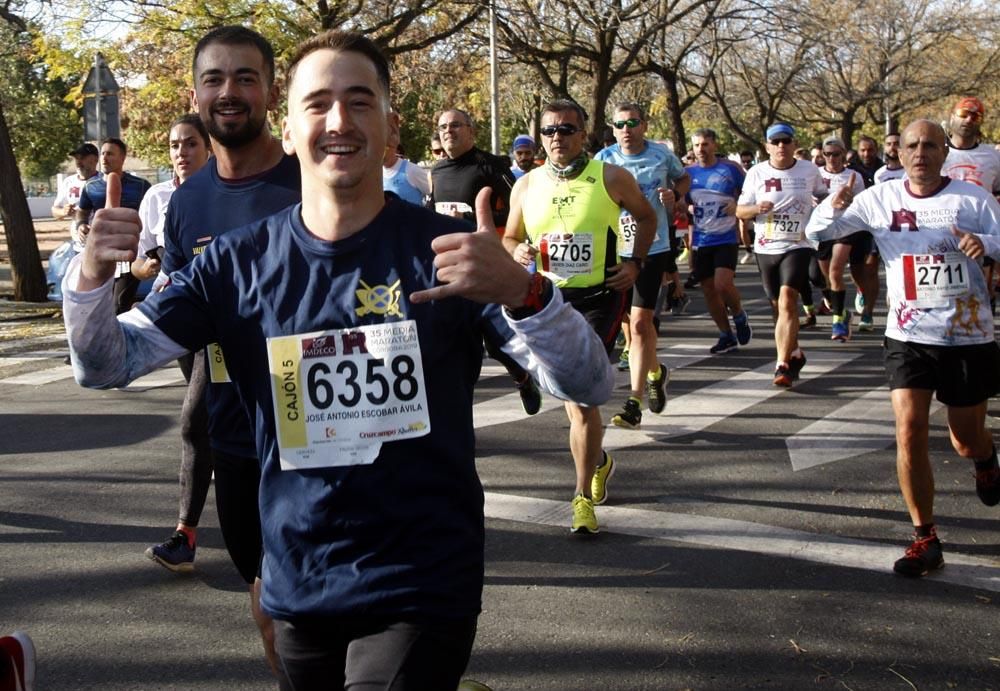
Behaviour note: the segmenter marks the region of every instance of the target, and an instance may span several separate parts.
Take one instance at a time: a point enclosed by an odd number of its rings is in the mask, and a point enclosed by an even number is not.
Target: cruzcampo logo
[[[364,316],[370,313],[402,317],[398,304],[401,292],[398,288],[401,280],[397,279],[392,285],[382,285],[370,286],[363,280],[358,281],[362,287],[355,291],[361,306],[356,309],[356,316]]]

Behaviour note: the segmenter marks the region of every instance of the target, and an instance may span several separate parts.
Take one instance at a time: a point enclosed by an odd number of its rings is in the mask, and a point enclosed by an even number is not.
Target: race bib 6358
[[[282,470],[355,465],[373,462],[383,442],[424,436],[431,431],[416,322],[405,321],[272,338],[267,341],[274,410]]]

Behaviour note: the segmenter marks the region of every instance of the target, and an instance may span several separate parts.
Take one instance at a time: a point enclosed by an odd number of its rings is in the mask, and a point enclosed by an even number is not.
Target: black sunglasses
[[[630,118],[625,120],[620,120],[612,122],[613,127],[616,129],[624,129],[627,125],[627,127],[632,128],[638,127],[641,123],[641,119],[637,118]]]
[[[787,145],[793,142],[791,138],[784,137],[782,138],[775,138],[769,140],[772,145],[783,145],[781,144]]]
[[[571,136],[582,130],[575,125],[563,123],[565,124],[544,126],[540,128],[540,131],[543,136],[550,137],[554,136],[557,133],[563,136]]]

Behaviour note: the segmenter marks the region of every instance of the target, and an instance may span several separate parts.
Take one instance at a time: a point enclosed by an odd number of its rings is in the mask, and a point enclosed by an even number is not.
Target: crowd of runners
[[[280,138],[272,135],[267,116],[278,105],[274,51],[263,37],[243,27],[221,27],[201,37],[192,57],[192,114],[179,117],[168,132],[174,179],[151,188],[122,170],[126,147],[119,139],[74,150],[78,171],[52,211],[72,217],[79,250],[62,284],[74,374],[85,387],[118,387],[178,357],[190,382],[182,410],[181,507],[174,532],[146,555],[172,571],[193,569],[199,520],[214,473],[219,520],[227,549],[246,585],[266,655],[281,688],[458,688],[474,642],[484,573],[483,491],[475,470],[472,401],[484,350],[507,367],[527,415],[538,413],[544,392],[565,402],[575,483],[567,513],[573,533],[594,535],[618,463],[602,446],[606,423],[632,430],[666,409],[670,372],[656,355],[663,307],[685,308],[685,288],[700,286],[719,338],[708,352],[722,356],[750,343],[754,335],[734,280],[738,262],[754,259],[773,313],[774,386],[793,387],[807,363],[798,333],[830,315],[831,349],[851,339],[855,311],[860,331],[872,331],[884,267],[888,307],[884,351],[897,432],[897,472],[916,535],[893,569],[903,576],[922,576],[944,564],[933,515],[934,483],[928,447],[931,396],[945,405],[953,449],[974,463],[976,493],[986,506],[1000,504],[1000,468],[985,418],[987,400],[1000,390],[1000,353],[994,340],[992,259],[1000,257],[1000,153],[979,139],[986,108],[976,97],[958,100],[945,125],[921,119],[884,138],[882,159],[872,138],[862,137],[852,163],[848,144],[833,136],[808,151],[787,122],[766,128],[766,158],[754,164],[751,152],[725,157],[713,129],[696,129],[684,157],[646,136],[649,120],[638,103],[620,103],[609,115],[614,141],[592,153],[587,134],[605,128],[571,100],[555,99],[541,109],[539,137],[517,136],[508,159],[476,148],[474,120],[462,108],[447,109],[436,119],[431,166],[415,165],[399,154],[399,116],[391,110],[389,65],[374,43],[354,33],[331,31],[301,43],[289,62]],[[630,390],[608,419],[599,407],[613,396],[612,354],[622,334]],[[31,643],[21,634],[0,641],[12,662]],[[136,283],[155,279],[150,296],[131,308]],[[0,673],[27,677],[22,657]]]

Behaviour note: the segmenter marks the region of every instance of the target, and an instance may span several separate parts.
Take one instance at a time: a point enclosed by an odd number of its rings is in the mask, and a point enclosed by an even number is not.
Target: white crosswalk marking
[[[68,354],[68,347],[65,334],[29,338],[0,344],[0,368],[33,363],[49,360],[53,363],[52,367],[0,379],[0,384],[23,386],[39,386],[73,378],[72,367],[62,361]],[[136,380],[121,391],[138,392],[184,383],[184,377],[176,364],[171,364]],[[32,347],[56,346],[59,350],[33,350]]]
[[[476,429],[512,422],[527,417],[521,408],[520,397],[516,391],[475,405],[473,409],[474,425]],[[708,357],[707,348],[685,344],[676,344],[660,350],[658,354],[669,370],[679,369],[700,361]],[[492,376],[509,376],[502,365],[485,364],[481,372],[481,378]],[[543,394],[543,411],[555,407],[561,409],[563,405],[561,401]],[[616,389],[629,386],[627,372],[618,372],[616,376]]]
[[[66,347],[66,336],[63,334],[53,334],[53,335],[33,337],[14,340],[4,343],[0,343],[0,355],[7,353],[18,351],[18,354],[22,354],[35,346],[41,345],[59,344]],[[68,346],[63,354],[64,356],[68,351]]]
[[[146,375],[135,380],[126,387],[122,388],[121,391],[138,392],[145,391],[156,388],[160,388],[186,382],[179,367],[172,365],[156,370]]]
[[[60,363],[55,367],[0,379],[0,384],[20,385],[29,386],[38,386],[47,384],[65,379],[71,378],[73,375],[71,366]]]
[[[631,430],[610,426],[605,430],[604,449],[611,450],[625,448],[658,440],[699,432],[727,418],[784,392],[782,388],[773,386],[774,363],[769,363],[754,370],[745,372],[674,398],[669,395],[665,411],[659,416],[644,410],[641,429]],[[801,375],[802,382],[825,374],[858,357],[858,353],[843,351],[809,354],[807,364]]]
[[[610,425],[606,428],[603,447],[609,451],[632,447],[699,432],[749,408],[784,392],[782,388],[773,386],[773,362],[745,372],[672,399],[668,385],[668,401],[666,410],[658,416],[645,410],[640,430],[629,430]],[[474,425],[477,429],[512,422],[527,417],[521,409],[518,393],[514,392],[474,405]],[[859,357],[861,353],[836,350],[810,353],[806,368],[801,373],[801,381],[806,381],[825,374]],[[673,372],[711,357],[702,346],[674,345],[660,351],[660,359]],[[483,375],[507,375],[501,365],[483,367]],[[628,388],[628,372],[616,376],[616,389]],[[545,397],[543,410],[555,403],[561,408],[561,403],[550,397]],[[844,454],[843,458],[866,453],[867,448]]]
[[[895,422],[888,388],[884,387],[864,394],[838,409],[804,428],[785,440],[793,470],[798,471],[888,448],[895,442]],[[932,401],[931,414],[936,413],[942,406],[936,401]]]
[[[899,556],[900,547],[723,518],[603,505],[598,509],[601,531],[730,550],[738,550],[843,567],[891,573],[891,566]],[[517,496],[486,492],[485,517],[490,518],[559,527],[568,530],[571,520],[570,502]],[[1000,592],[1000,562],[950,553],[946,554],[947,568],[932,573],[927,579],[996,592]]]

